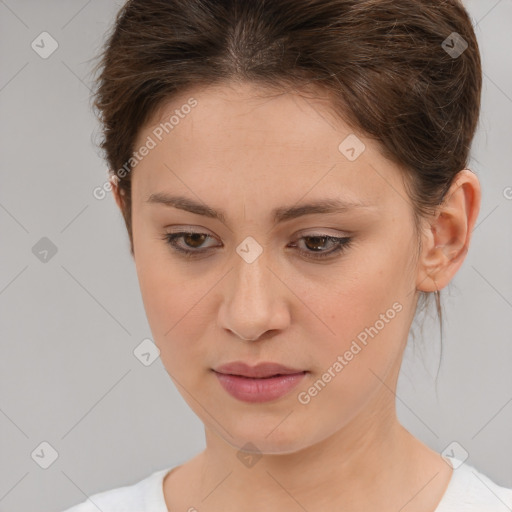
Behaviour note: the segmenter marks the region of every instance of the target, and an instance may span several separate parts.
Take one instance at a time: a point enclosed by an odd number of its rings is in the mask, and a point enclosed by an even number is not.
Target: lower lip
[[[268,378],[249,378],[240,376],[224,374],[216,372],[215,373],[220,383],[227,392],[234,397],[242,401],[256,403],[266,402],[277,399],[285,395],[293,389],[304,377],[307,372],[286,375],[282,375]]]

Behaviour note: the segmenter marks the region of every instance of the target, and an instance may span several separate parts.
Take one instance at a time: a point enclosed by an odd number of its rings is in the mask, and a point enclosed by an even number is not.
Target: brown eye
[[[304,237],[305,242],[305,246],[309,249],[316,252],[317,251],[321,251],[322,248],[326,245],[326,241],[329,241],[328,237],[312,236],[307,236],[309,237]]]
[[[298,242],[302,242],[305,249],[301,249],[298,251],[307,258],[314,259],[319,259],[333,257],[336,253],[341,253],[349,247],[352,240],[352,237],[335,237],[327,235],[310,235],[301,237]],[[295,246],[300,245],[296,243]]]
[[[191,257],[205,253],[213,247],[203,247],[203,245],[208,238],[212,239],[214,238],[205,233],[187,232],[178,232],[176,233],[166,233],[163,238],[166,243],[171,246],[171,248],[187,257]]]
[[[200,247],[206,238],[208,238],[208,235],[201,233],[186,233],[183,239],[186,245],[196,249]]]

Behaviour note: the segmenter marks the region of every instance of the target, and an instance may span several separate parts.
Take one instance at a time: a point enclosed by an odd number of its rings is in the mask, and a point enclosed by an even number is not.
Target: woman
[[[205,425],[206,449],[185,464],[156,472],[134,485],[98,493],[68,512],[103,511],[318,511],[331,510],[397,512],[502,512],[512,508],[512,490],[500,487],[450,451],[440,455],[410,434],[397,420],[394,394],[408,334],[416,311],[434,294],[440,315],[440,294],[463,264],[480,207],[481,193],[477,176],[466,168],[480,110],[481,72],[479,50],[468,14],[459,1],[393,0],[131,0],[121,10],[102,57],[95,102],[104,127],[103,147],[111,172],[112,192],[125,220],[148,320],[163,364],[186,401]]]

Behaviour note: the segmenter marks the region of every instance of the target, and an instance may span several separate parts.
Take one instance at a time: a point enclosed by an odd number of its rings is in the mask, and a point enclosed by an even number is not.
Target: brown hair
[[[130,160],[138,132],[163,104],[189,88],[215,84],[230,80],[248,81],[270,88],[280,87],[285,91],[312,84],[329,93],[335,113],[356,130],[376,140],[384,155],[402,168],[418,228],[420,216],[433,212],[440,205],[456,174],[468,164],[470,147],[479,117],[482,74],[478,45],[469,15],[459,0],[129,0],[120,11],[100,57],[94,103],[103,125],[104,137],[101,145],[112,174],[122,178],[117,182],[123,198],[123,214],[130,240],[130,249],[133,256],[133,242],[131,226],[131,172],[118,173]],[[469,46],[459,55],[449,51],[461,44]],[[442,330],[440,296],[437,290],[436,301]]]

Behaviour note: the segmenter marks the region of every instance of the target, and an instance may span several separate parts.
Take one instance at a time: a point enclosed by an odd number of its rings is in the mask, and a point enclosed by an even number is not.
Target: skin
[[[480,188],[477,176],[467,169],[461,170],[436,215],[422,219],[421,252],[400,168],[383,157],[376,143],[360,133],[355,134],[367,147],[355,161],[349,161],[337,148],[354,130],[330,112],[328,100],[320,94],[271,93],[246,82],[192,90],[164,105],[139,133],[135,147],[140,147],[159,123],[193,96],[198,103],[133,170],[132,189],[134,258],[146,314],[163,364],[181,394],[205,426],[206,449],[165,476],[164,493],[169,511],[319,511],[323,510],[433,512],[446,490],[453,471],[440,455],[415,438],[397,421],[395,395],[401,361],[420,292],[445,288],[463,263],[480,206]],[[244,403],[225,393],[211,369],[236,359],[248,362],[273,361],[309,372],[298,387],[280,399],[265,403]],[[305,405],[296,398],[300,391],[307,391],[366,328],[371,326],[396,303],[402,308],[323,389]],[[271,209],[327,198],[347,198],[367,203],[371,207],[332,214],[310,214],[274,226],[270,216]],[[225,212],[226,223],[161,204],[146,203],[150,194],[162,192],[179,194]],[[342,252],[320,261],[308,258],[317,245],[303,236],[352,236],[352,244]],[[197,259],[185,259],[164,240],[165,234],[189,229],[212,236],[200,242],[181,237],[178,244],[193,249],[213,248]],[[250,235],[264,251],[250,264],[235,250]],[[253,466],[244,464],[236,454],[250,441],[261,456]],[[112,188],[118,207],[123,208],[123,198],[116,186]],[[319,248],[327,253],[334,247],[328,243]]]

